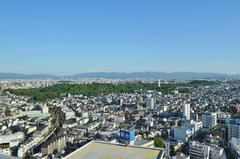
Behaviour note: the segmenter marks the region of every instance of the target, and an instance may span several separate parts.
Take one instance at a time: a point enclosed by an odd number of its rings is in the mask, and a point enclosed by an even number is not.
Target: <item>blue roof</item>
[[[231,119],[230,121],[229,119],[229,124],[232,125],[240,125],[240,119]]]

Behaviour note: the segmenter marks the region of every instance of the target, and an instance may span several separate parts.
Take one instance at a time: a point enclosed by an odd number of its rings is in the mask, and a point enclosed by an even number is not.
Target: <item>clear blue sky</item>
[[[109,71],[122,72],[145,71],[163,71],[167,72],[184,71],[205,72],[240,73],[240,0],[158,0],[154,1],[142,0],[43,0],[0,0],[0,72],[37,73],[67,74],[94,71]]]

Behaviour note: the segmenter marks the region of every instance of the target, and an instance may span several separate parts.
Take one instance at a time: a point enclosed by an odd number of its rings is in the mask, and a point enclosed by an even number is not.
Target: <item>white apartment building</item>
[[[209,159],[210,147],[195,141],[191,142],[189,144],[189,154],[191,159]]]
[[[71,110],[66,111],[65,114],[65,119],[68,120],[72,118],[75,118],[75,112],[74,111],[70,109]]]
[[[7,148],[0,148],[0,154],[5,154],[3,155],[11,156],[11,154],[12,156],[11,151],[9,147]],[[0,158],[1,158],[1,157],[0,156]]]
[[[202,143],[196,142],[198,141],[194,141],[189,143],[189,154],[191,159],[220,159],[221,157],[225,158],[223,157],[224,153],[224,149],[220,147],[219,147],[216,145],[206,145]]]
[[[10,148],[11,147],[17,146],[20,142],[24,140],[25,137],[23,132],[18,132],[13,134],[7,135],[1,135],[0,138],[0,144],[4,144],[8,143],[10,144]]]
[[[203,127],[205,128],[211,128],[217,125],[217,114],[215,113],[207,113],[203,115],[202,116]]]
[[[146,107],[150,109],[154,109],[155,104],[154,99],[155,98],[146,98],[145,101]]]
[[[185,121],[184,125],[185,127],[189,127],[192,128],[193,133],[194,133],[203,128],[203,124],[202,121],[197,122],[199,121],[190,120],[189,121]]]
[[[183,107],[183,117],[187,118],[186,119],[186,120],[190,120],[190,104],[185,104]]]

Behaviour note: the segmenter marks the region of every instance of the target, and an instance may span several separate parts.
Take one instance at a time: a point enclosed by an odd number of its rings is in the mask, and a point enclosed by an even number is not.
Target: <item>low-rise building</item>
[[[230,145],[231,150],[232,154],[233,157],[234,155],[234,159],[240,159],[240,139],[235,138],[231,138]]]
[[[210,146],[207,146],[196,141],[192,141],[194,142],[190,142],[189,145],[189,154],[191,159],[209,159]]]
[[[223,148],[216,146],[211,145],[210,148],[210,159],[219,159],[223,156],[224,150]]]
[[[65,136],[58,136],[60,137],[55,137],[51,139],[42,145],[41,150],[41,152],[44,156],[47,155],[51,154],[56,150],[60,151],[65,149],[66,147],[66,141],[67,141]]]
[[[17,133],[6,135],[1,135],[0,138],[0,144],[7,144],[7,142],[10,146],[11,147],[17,146],[20,142],[24,140],[25,137],[23,132],[17,132]]]
[[[203,125],[202,121],[197,122],[199,121],[190,120],[189,121],[185,121],[184,126],[187,127],[191,127],[193,131],[193,133],[194,133],[203,128]]]

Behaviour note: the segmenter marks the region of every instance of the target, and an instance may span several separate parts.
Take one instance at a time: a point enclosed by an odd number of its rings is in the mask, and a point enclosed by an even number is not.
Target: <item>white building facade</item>
[[[190,120],[190,104],[185,104],[183,107],[183,117],[187,118],[186,119],[186,120]]]
[[[205,128],[211,128],[217,125],[217,114],[215,113],[207,113],[203,115],[202,116],[203,127]]]

